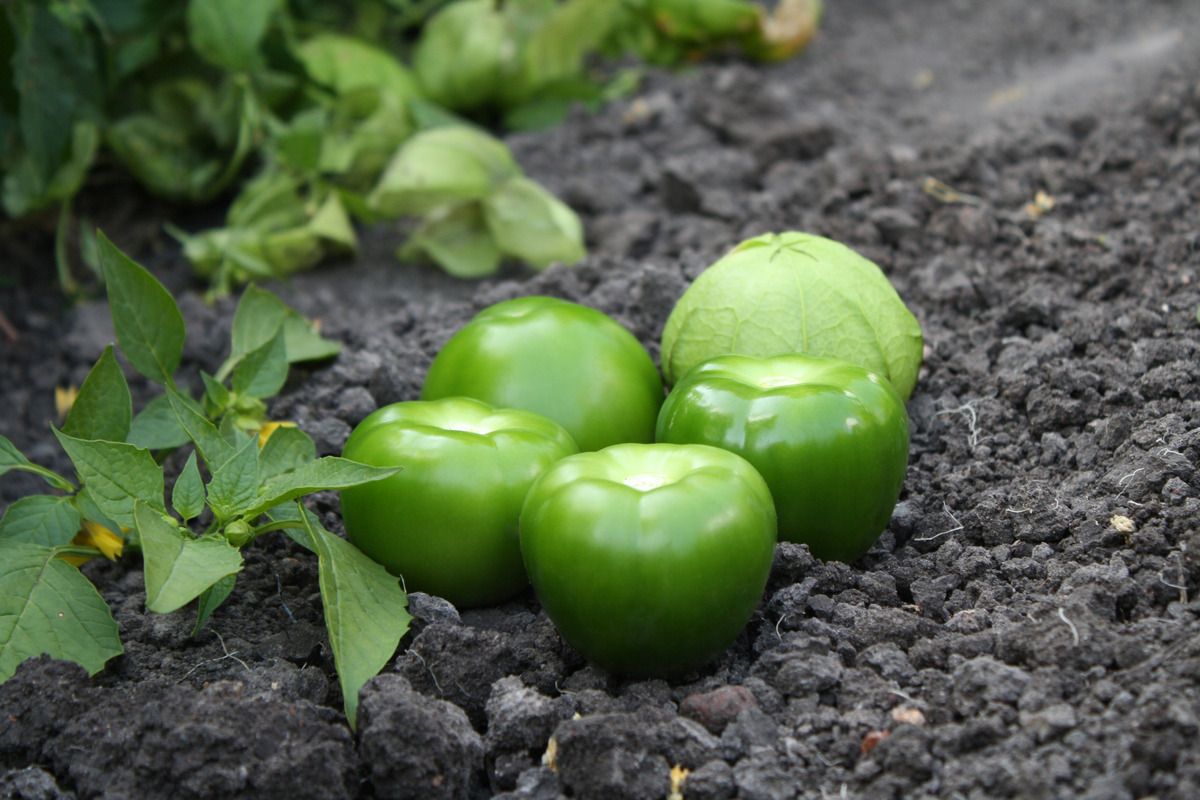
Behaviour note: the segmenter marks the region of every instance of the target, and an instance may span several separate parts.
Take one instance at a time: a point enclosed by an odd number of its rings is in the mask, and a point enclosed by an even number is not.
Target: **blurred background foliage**
[[[0,205],[9,220],[55,214],[59,281],[69,293],[75,283],[68,244],[73,200],[98,165],[117,165],[152,194],[180,204],[204,204],[231,197],[223,227],[195,232],[171,228],[197,272],[220,294],[247,280],[283,276],[358,247],[354,224],[414,217],[402,258],[429,257],[455,276],[489,275],[507,258],[538,268],[584,257],[582,227],[572,211],[526,176],[493,132],[551,126],[577,105],[593,108],[636,89],[642,64],[673,66],[722,51],[771,62],[802,50],[817,28],[820,0],[783,0],[769,9],[748,0],[456,0],[9,0],[0,14]],[[87,224],[78,224],[81,261],[95,266],[95,246]]]

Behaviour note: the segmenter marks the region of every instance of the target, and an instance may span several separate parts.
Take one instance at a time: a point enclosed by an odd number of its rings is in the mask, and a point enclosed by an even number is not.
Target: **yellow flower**
[[[122,555],[124,544],[123,537],[104,526],[91,521],[84,521],[82,528],[72,540],[72,545],[95,548],[109,560],[114,560]],[[79,566],[89,560],[90,556],[65,555],[63,559],[75,566]]]
[[[267,421],[260,427],[258,440],[260,449],[265,446],[270,437],[277,428],[286,427],[292,428],[296,427],[296,423],[287,421]]]
[[[66,387],[55,387],[54,393],[56,410],[59,420],[64,420],[72,408],[77,398],[79,391],[78,387],[72,386]]]

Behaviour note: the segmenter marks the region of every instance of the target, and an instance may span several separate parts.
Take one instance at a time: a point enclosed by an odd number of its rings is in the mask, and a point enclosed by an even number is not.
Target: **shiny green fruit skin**
[[[663,398],[662,381],[649,355],[633,335],[609,317],[594,309],[551,297],[533,296],[504,301],[483,310],[449,340],[432,362],[421,393],[424,400],[454,396],[474,397],[499,407],[523,409],[546,416],[565,427],[584,452],[623,442],[647,443],[653,441],[655,420]]]
[[[592,662],[615,673],[632,677],[673,676],[704,665],[728,647],[743,629],[760,600],[770,569],[776,537],[775,511],[766,483],[746,461],[726,451],[698,445],[628,444],[568,457],[554,465],[531,489],[520,518],[521,547],[530,580],[547,613],[566,641]]]
[[[887,380],[864,368],[837,360],[797,354],[761,359],[743,356],[720,356],[689,371],[668,396],[659,417],[656,436],[662,442],[710,444],[738,454],[754,465],[770,486],[778,514],[780,539],[807,544],[814,555],[825,560],[853,561],[867,552],[887,526],[905,477],[909,440],[908,417],[901,397]]]
[[[342,452],[345,458],[376,466],[401,466],[403,470],[389,478],[344,490],[340,498],[347,536],[359,549],[405,581],[406,588],[444,597],[461,608],[499,604],[528,586],[517,541],[519,512],[530,485],[554,463],[579,450],[567,432],[550,420],[519,410],[501,410],[468,398],[451,398],[432,402],[411,401],[384,406],[367,417],[351,434]]]

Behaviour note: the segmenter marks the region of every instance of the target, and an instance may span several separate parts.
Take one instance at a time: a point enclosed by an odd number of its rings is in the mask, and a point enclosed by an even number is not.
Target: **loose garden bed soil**
[[[358,262],[325,267],[277,289],[346,346],[333,364],[296,372],[271,411],[308,429],[324,453],[337,453],[352,427],[377,405],[414,397],[437,348],[480,307],[503,298],[543,292],[596,306],[623,322],[653,351],[671,305],[702,268],[746,236],[793,228],[837,237],[879,262],[925,327],[927,358],[909,408],[914,436],[906,488],[883,540],[857,564],[819,563],[803,547],[781,544],[762,605],[738,642],[712,666],[677,682],[621,682],[586,664],[563,643],[530,594],[498,609],[460,613],[440,599],[413,594],[414,625],[391,665],[364,689],[358,733],[347,727],[321,619],[315,560],[278,535],[249,550],[237,591],[200,636],[189,637],[193,614],[147,615],[137,560],[88,565],[119,623],[127,652],[92,680],[73,665],[36,659],[0,688],[0,797],[279,798],[666,798],[672,765],[688,769],[683,798],[904,797],[1200,798],[1200,501],[1195,470],[1200,451],[1200,7],[1192,0],[1064,0],[1052,4],[831,0],[821,38],[803,58],[774,69],[722,62],[650,77],[636,97],[548,132],[510,137],[521,163],[582,213],[592,253],[579,267],[468,284],[391,260],[397,233],[368,230]],[[38,461],[69,470],[48,432],[55,385],[78,384],[112,332],[103,304],[68,307],[35,272],[52,272],[48,251],[42,265],[15,264],[28,283],[0,294],[0,308],[21,337],[2,346],[0,431]],[[181,296],[189,331],[188,366],[212,370],[222,359],[233,301],[206,306],[193,285]],[[190,283],[177,253],[167,245],[140,253],[178,291]],[[6,475],[0,505],[39,488],[35,482]],[[335,495],[311,500],[330,528],[341,530]]]

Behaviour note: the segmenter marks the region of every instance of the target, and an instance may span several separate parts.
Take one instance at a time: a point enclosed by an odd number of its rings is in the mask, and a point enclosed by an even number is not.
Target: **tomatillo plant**
[[[74,481],[28,460],[9,440],[0,436],[0,475],[14,469],[39,475],[58,493],[26,496],[11,504],[0,521],[0,682],[9,679],[23,660],[43,654],[77,663],[94,675],[123,648],[108,604],[77,566],[98,554],[112,559],[140,550],[147,611],[172,614],[195,601],[196,633],[231,594],[244,563],[241,549],[262,535],[281,530],[318,557],[321,597],[348,720],[354,726],[359,688],[389,661],[408,626],[407,599],[397,580],[347,542],[328,531],[296,500],[315,491],[341,489],[386,478],[397,471],[330,457],[317,459],[314,441],[293,425],[266,421],[266,400],[284,386],[290,362],[331,357],[340,347],[318,335],[311,324],[268,292],[252,288],[243,295],[234,317],[230,356],[215,376],[201,373],[205,394],[199,402],[176,381],[186,334],[183,315],[165,287],[100,234],[98,250],[119,349],[133,369],[165,391],[134,416],[126,377],[112,347],[108,347],[80,387],[61,430],[53,431],[75,469]],[[185,444],[193,446],[167,497],[163,458]]]
[[[618,674],[633,676],[669,676],[701,666],[725,650],[745,626],[761,597],[770,569],[776,537],[776,516],[767,484],[748,462],[730,452],[702,445],[628,444],[563,458],[533,485],[522,509],[520,527],[521,548],[530,580],[546,611],[567,642],[593,662]]]
[[[422,392],[422,399],[431,400],[455,396],[473,397],[500,407],[525,409],[545,416],[564,426],[584,452],[619,443],[652,441],[656,416],[663,399],[662,382],[648,353],[632,334],[598,310],[555,298],[534,296],[503,301],[482,311],[452,337],[431,363]]]
[[[392,404],[373,412],[356,428],[344,447],[345,458],[380,467],[404,465],[404,470],[384,480],[347,489],[342,494],[342,509],[348,536],[357,547],[404,580],[407,587],[439,595],[462,607],[490,605],[507,599],[528,585],[518,544],[517,523],[524,497],[533,481],[561,458],[579,451],[575,443],[563,427],[539,415],[519,410],[500,410],[471,398],[449,398],[430,402],[415,401]]]
[[[770,487],[778,514],[780,539],[805,543],[818,558],[851,561],[866,553],[887,525],[902,487],[906,469],[909,440],[908,418],[902,400],[891,384],[875,373],[843,361],[800,355],[788,355],[762,359],[740,356],[718,357],[690,371],[669,394],[658,419],[657,438],[664,442],[709,444],[737,453],[756,467]]]
[[[845,246],[825,238],[804,233],[788,232],[761,236],[743,242],[701,274],[679,300],[665,325],[660,355],[668,383],[675,384],[690,368],[717,356],[733,354],[761,357],[793,353],[839,358],[871,370],[889,379],[904,400],[913,392],[922,357],[923,341],[920,326],[877,265]]]

